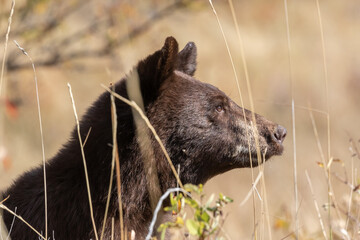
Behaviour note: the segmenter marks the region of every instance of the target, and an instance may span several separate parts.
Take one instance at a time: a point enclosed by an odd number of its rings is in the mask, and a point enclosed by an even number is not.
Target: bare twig
[[[15,216],[13,216],[13,218],[12,222],[10,226],[10,228],[8,232],[8,236],[7,236],[6,240],[8,240],[11,234],[15,219]],[[16,214],[17,208],[16,206],[14,211]]]
[[[183,188],[171,188],[167,190],[160,198],[153,214],[153,217],[149,227],[149,231],[146,237],[146,240],[150,240],[152,235],[155,224],[157,220],[157,216],[161,208],[163,202],[172,192],[176,192],[180,191],[184,193],[184,195],[189,195],[188,191],[187,193]]]
[[[46,238],[33,227],[26,221],[20,216],[11,210],[1,203],[0,204],[0,208],[5,210],[9,212],[11,214],[16,217],[24,223],[40,237],[41,239],[46,240]]]
[[[47,191],[46,170],[46,163],[45,154],[44,141],[42,123],[41,111],[39,97],[38,83],[37,76],[35,68],[35,65],[32,59],[29,54],[25,51],[25,49],[20,46],[16,41],[14,41],[17,47],[22,51],[24,55],[26,55],[31,63],[34,74],[35,87],[36,93],[37,105],[39,122],[40,134],[41,139],[42,155],[43,169],[44,189],[44,194],[45,214],[45,237],[47,240],[48,232],[48,222],[47,201]]]
[[[68,85],[70,96],[73,108],[75,118],[77,127],[77,131],[79,140],[80,146],[83,162],[85,174],[87,190],[91,217],[93,228],[96,240],[98,240],[98,237],[97,230],[93,214],[93,210],[91,194],[87,168],[84,150],[82,141],[81,136],[80,130],[80,126],[77,114],[75,103],[72,92],[70,83],[66,84]]]
[[[53,51],[50,57],[42,61],[37,62],[37,66],[47,66],[56,64],[64,62],[72,59],[86,57],[99,57],[108,55],[114,49],[126,43],[130,40],[140,35],[153,26],[155,22],[160,20],[182,7],[186,6],[185,1],[183,0],[176,0],[164,8],[155,13],[148,19],[144,22],[135,28],[131,29],[131,31],[110,44],[105,44],[102,48],[98,49],[92,51],[88,49],[82,50],[72,51],[69,53],[64,53],[62,50],[66,45],[82,38],[88,34],[95,29],[98,29],[101,24],[105,22],[109,22],[109,19],[103,19],[94,23],[90,25],[84,29],[73,34],[63,39],[58,43],[51,42],[51,43],[43,48],[50,49]],[[20,63],[16,63],[16,59],[12,59],[7,62],[9,72],[21,68],[27,67],[27,65]]]

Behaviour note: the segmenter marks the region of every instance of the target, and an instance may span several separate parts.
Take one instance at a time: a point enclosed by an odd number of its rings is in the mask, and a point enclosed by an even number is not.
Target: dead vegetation
[[[360,49],[358,45],[360,16],[356,14],[360,7],[356,1],[347,3],[310,1],[299,3],[292,1],[261,2],[231,1],[217,1],[213,3],[228,43],[227,48],[210,4],[202,1],[151,1],[147,4],[127,1],[102,2],[88,1],[17,1],[8,41],[8,20],[12,8],[10,3],[3,0],[1,4],[0,44],[3,64],[2,78],[0,130],[0,188],[6,187],[19,173],[41,162],[42,151],[37,122],[36,104],[40,102],[42,107],[45,146],[47,157],[51,156],[65,139],[73,124],[73,115],[67,94],[66,82],[70,82],[76,95],[80,95],[76,101],[81,112],[101,89],[100,83],[114,82],[140,58],[167,35],[175,35],[182,41],[195,41],[199,47],[199,69],[198,78],[216,85],[236,99],[237,93],[234,89],[241,89],[243,105],[271,118],[291,129],[284,156],[253,170],[237,170],[214,179],[207,184],[204,192],[223,192],[235,199],[223,228],[229,238],[284,239],[358,239],[360,213],[358,169],[359,165],[359,124],[360,112],[358,108]],[[38,70],[40,99],[36,102],[31,65],[14,44],[12,40],[17,40],[31,55]],[[250,190],[251,201],[240,204]],[[229,59],[229,52],[233,57],[233,67]],[[251,185],[260,181],[256,188]],[[60,124],[59,113],[63,114]],[[235,81],[234,73],[239,80]]]

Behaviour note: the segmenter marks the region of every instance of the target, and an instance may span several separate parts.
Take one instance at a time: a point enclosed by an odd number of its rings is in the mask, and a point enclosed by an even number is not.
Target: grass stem
[[[312,196],[316,210],[319,220],[323,236],[324,236],[325,240],[327,240],[328,239],[326,233],[323,221],[321,216],[319,207],[315,196],[311,180],[307,171],[306,169],[305,173],[308,181]]]
[[[34,75],[35,88],[36,92],[37,108],[38,111],[39,125],[41,142],[42,154],[43,171],[44,189],[44,196],[45,216],[45,237],[47,240],[48,232],[48,221],[47,202],[47,190],[46,169],[46,162],[45,155],[44,140],[42,124],[42,120],[40,104],[39,96],[38,83],[37,76],[35,68],[35,65],[32,59],[29,54],[25,51],[25,49],[20,46],[16,41],[14,41],[17,47],[22,51],[24,55],[26,55],[31,63]]]
[[[82,140],[80,130],[80,126],[76,109],[75,103],[72,92],[70,83],[67,84],[67,85],[69,89],[69,92],[73,108],[75,118],[76,122],[77,130],[80,146],[83,162],[85,174],[86,183],[88,196],[90,211],[91,218],[93,227],[94,233],[96,240],[98,240],[98,235],[93,213],[93,209],[92,202],[91,193],[89,181],[87,168],[85,155]]]
[[[292,122],[293,144],[293,161],[294,183],[294,187],[295,209],[295,239],[297,240],[299,237],[299,231],[298,233],[299,227],[298,211],[299,207],[298,197],[297,172],[297,165],[296,142],[296,130],[295,125],[296,127],[295,112],[294,89],[292,66],[292,61],[290,33],[288,10],[287,0],[284,0],[285,19],[286,21],[287,42],[288,48],[289,73],[289,75],[291,86],[291,112]]]
[[[113,95],[120,100],[127,104],[138,112],[145,122],[153,134],[155,138],[159,144],[167,160],[176,179],[179,184],[180,188],[184,188],[175,168],[173,165],[171,160],[161,140],[156,132],[154,128],[151,124],[149,120],[143,112],[135,102],[129,100],[114,92],[103,84],[101,84],[102,87]]]
[[[1,202],[0,204],[0,208],[7,211],[11,214],[16,217],[24,223],[40,237],[38,238],[44,239],[42,240],[46,240],[46,238],[33,227],[26,221],[20,216],[14,212],[12,211],[4,205]]]

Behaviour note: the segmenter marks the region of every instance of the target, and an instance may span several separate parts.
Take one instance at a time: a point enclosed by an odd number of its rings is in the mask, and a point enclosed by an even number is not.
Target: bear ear
[[[191,42],[190,41],[178,55],[176,65],[176,70],[178,70],[187,74],[191,76],[193,76],[196,70],[197,62],[196,64],[197,50],[195,43]]]
[[[143,99],[145,106],[149,103],[155,100],[158,95],[158,92],[161,85],[173,72],[175,69],[176,64],[178,55],[178,44],[175,38],[171,37],[167,37],[164,44],[162,48],[138,63],[137,69],[140,81],[140,85]]]

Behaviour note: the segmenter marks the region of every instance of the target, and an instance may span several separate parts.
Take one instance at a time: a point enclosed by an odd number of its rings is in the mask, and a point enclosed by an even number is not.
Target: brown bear
[[[168,37],[162,48],[138,63],[135,69],[138,74],[144,110],[149,120],[156,130],[174,165],[180,167],[180,176],[182,183],[203,184],[209,179],[232,169],[258,165],[255,137],[259,139],[259,150],[265,157],[264,161],[275,155],[280,155],[283,150],[282,143],[286,135],[285,128],[266,119],[255,113],[257,132],[252,128],[252,113],[241,108],[219,89],[211,85],[196,80],[193,76],[196,69],[196,45],[190,41],[182,51],[178,52],[178,42],[172,37]],[[48,207],[48,223],[49,235],[54,236],[56,240],[81,239],[95,239],[91,220],[84,169],[77,131],[74,129],[69,140],[55,156],[46,163]],[[134,230],[138,239],[143,239],[147,234],[152,215],[142,157],[147,153],[141,153],[131,108],[121,100],[116,100],[117,126],[117,141],[121,170],[122,198],[124,223],[128,230]],[[82,140],[92,128],[84,147],[92,198],[95,223],[99,233],[103,221],[110,176],[113,146],[110,93],[104,92],[88,110],[80,122]],[[4,197],[11,196],[4,203],[9,209],[14,210],[40,232],[45,232],[44,205],[43,170],[41,166],[24,173],[3,193]],[[168,188],[175,187],[177,182],[164,155],[154,137],[150,135],[152,149],[152,156],[155,160],[160,189],[163,194]],[[10,234],[13,240],[39,239],[32,230],[16,218]],[[114,176],[108,217],[119,221],[117,189]],[[129,98],[127,90],[128,78],[126,77],[115,84],[115,92],[124,97]],[[9,230],[12,224],[13,216],[5,211],[3,220]],[[119,229],[115,238],[120,240]],[[111,227],[109,223],[106,227],[108,233]],[[249,157],[251,152],[252,164]]]

